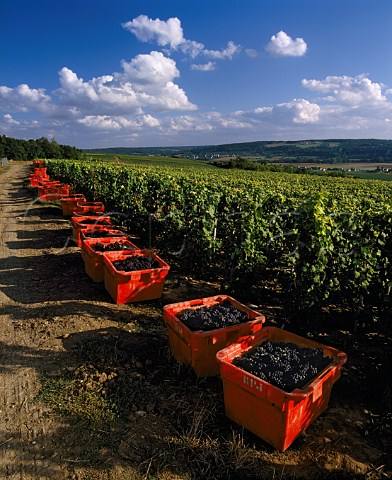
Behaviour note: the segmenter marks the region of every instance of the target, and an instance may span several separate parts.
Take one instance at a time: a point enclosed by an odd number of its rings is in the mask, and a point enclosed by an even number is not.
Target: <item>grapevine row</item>
[[[390,296],[392,285],[392,182],[370,181],[351,179],[315,177],[268,172],[226,172],[194,168],[182,169],[178,167],[110,164],[93,162],[51,160],[46,162],[50,174],[73,185],[76,190],[105,203],[109,211],[117,212],[132,229],[144,233],[147,241],[167,255],[175,254],[186,268],[201,273],[213,269],[221,269],[229,283],[237,281],[251,282],[251,278],[260,279],[270,269],[283,271],[291,284],[296,311],[308,311],[335,301],[357,308],[365,304],[391,306]]]

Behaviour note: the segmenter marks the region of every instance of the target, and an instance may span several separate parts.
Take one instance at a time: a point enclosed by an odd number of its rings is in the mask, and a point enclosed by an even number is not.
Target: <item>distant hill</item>
[[[369,162],[373,163],[392,162],[392,140],[362,139],[330,139],[328,140],[281,141],[262,141],[204,146],[151,147],[143,147],[137,148],[129,147],[117,147],[101,149],[93,149],[85,150],[86,153],[94,153],[164,156],[175,156],[186,158],[207,160],[225,157],[235,157],[239,156],[259,161],[301,163],[307,162],[332,163],[355,162]]]

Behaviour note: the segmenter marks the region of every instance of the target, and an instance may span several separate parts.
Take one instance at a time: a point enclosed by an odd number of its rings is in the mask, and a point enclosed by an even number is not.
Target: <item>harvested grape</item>
[[[330,357],[324,357],[322,349],[302,348],[292,343],[272,343],[268,340],[255,347],[241,356],[234,359],[232,364],[258,377],[287,392],[290,392],[297,388],[301,388],[309,382],[331,362]]]
[[[226,300],[225,302],[211,306],[206,306],[195,309],[190,308],[183,311],[179,316],[180,320],[192,331],[202,330],[203,331],[208,331],[240,324],[249,321],[248,317],[246,313],[239,310]]]
[[[98,242],[91,245],[91,248],[95,251],[100,252],[111,251],[132,250],[134,248],[130,246],[120,242],[116,241],[117,242],[106,244],[105,244]]]
[[[132,271],[152,269],[156,268],[160,268],[160,264],[155,260],[149,257],[145,257],[140,255],[132,255],[123,260],[119,260],[113,261],[113,264],[116,269],[120,271],[125,271],[127,272]]]
[[[111,225],[110,221],[106,220],[100,220],[99,218],[95,219],[91,218],[92,219],[84,219],[80,222],[81,224],[106,225]]]
[[[87,232],[83,233],[84,236],[90,238],[104,238],[117,237],[121,236],[121,233],[117,232],[118,233],[114,233],[110,231],[106,230],[97,230],[99,231],[95,231]]]

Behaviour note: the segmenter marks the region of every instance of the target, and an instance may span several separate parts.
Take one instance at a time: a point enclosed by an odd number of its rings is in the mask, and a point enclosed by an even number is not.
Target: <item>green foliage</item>
[[[0,135],[0,157],[5,155],[8,159],[21,160],[32,160],[38,158],[51,158],[74,159],[79,159],[83,157],[83,152],[77,148],[66,145],[60,145],[53,139],[49,141],[47,138],[43,137],[36,140],[20,140],[2,135]]]
[[[92,153],[86,154],[86,159],[93,161],[104,161],[114,163],[121,163],[153,165],[164,165],[168,166],[171,165],[177,167],[194,167],[211,169],[213,168],[209,162],[184,158],[180,158],[173,156],[162,156],[127,154],[121,154],[115,155],[107,153],[102,154]]]
[[[234,169],[258,171],[280,172],[294,174],[302,174],[323,176],[346,177],[346,172],[340,171],[324,171],[316,169],[305,169],[301,165],[301,167],[291,164],[286,165],[282,164],[272,163],[265,161],[259,163],[254,160],[248,159],[242,157],[238,157],[227,160],[218,160],[210,162],[210,164],[216,167],[227,169]],[[387,178],[391,180],[391,177]]]
[[[236,168],[243,170],[258,170],[263,167],[253,160],[246,159],[242,157],[236,157],[238,158],[233,158],[229,160],[220,160],[212,162],[211,161],[212,165],[223,168],[232,169]]]
[[[102,422],[109,422],[115,419],[114,405],[103,395],[99,386],[95,385],[89,390],[81,388],[81,384],[74,379],[62,377],[56,377],[45,382],[39,394],[38,399],[46,403],[50,404],[62,414],[70,414],[79,419],[97,423]]]
[[[330,139],[326,140],[288,141],[262,141],[195,147],[157,147],[135,148],[116,148],[91,150],[87,152],[94,153],[126,154],[139,155],[176,155],[184,158],[213,159],[221,157],[253,157],[260,160],[279,161],[294,163],[312,162],[325,163],[356,162],[392,162],[392,140],[366,139]]]
[[[251,287],[252,278],[261,278],[268,269],[279,269],[288,275],[294,291],[294,304],[298,312],[320,308],[335,299],[355,309],[366,303],[391,306],[390,292],[392,284],[391,254],[392,236],[392,184],[387,182],[288,174],[274,172],[187,168],[177,168],[165,166],[117,165],[94,162],[53,161],[48,161],[49,173],[60,180],[71,182],[77,192],[105,203],[107,210],[119,212],[127,216],[129,226],[147,242],[148,232],[152,232],[153,245],[164,255],[175,253],[184,266],[194,272],[220,271],[229,284],[241,279]]]

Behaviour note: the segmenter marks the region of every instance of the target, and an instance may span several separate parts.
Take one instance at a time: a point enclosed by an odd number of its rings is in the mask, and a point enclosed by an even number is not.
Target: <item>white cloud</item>
[[[241,50],[240,46],[231,41],[229,41],[226,48],[222,50],[204,50],[203,54],[208,57],[216,59],[224,59],[226,58],[231,59]]]
[[[9,114],[5,114],[4,116],[3,114],[3,119],[5,122],[6,123],[10,125],[20,125],[20,122],[16,120]]]
[[[271,107],[261,107],[257,108],[253,111],[259,118],[276,123],[286,124],[290,123],[299,124],[313,123],[318,121],[320,112],[320,106],[305,99],[295,99],[290,102],[281,103]]]
[[[297,38],[294,40],[286,33],[283,31],[281,31],[276,34],[272,36],[270,41],[266,47],[266,49],[270,54],[278,56],[292,56],[296,57],[305,55],[307,49],[307,45],[303,38]]]
[[[6,110],[17,112],[26,112],[31,110],[35,110],[42,113],[49,113],[53,111],[54,107],[50,97],[45,92],[45,88],[37,89],[31,88],[26,84],[22,84],[14,88],[12,88],[5,86],[0,86],[0,108]]]
[[[149,54],[139,55],[129,61],[122,61],[123,71],[84,80],[66,66],[59,71],[59,88],[48,95],[44,89],[34,89],[25,84],[16,87],[0,86],[0,131],[18,138],[46,136],[53,137],[68,144],[85,145],[86,138],[94,139],[100,143],[104,140],[98,135],[105,131],[120,135],[127,131],[126,138],[130,139],[142,132],[155,132],[161,128],[161,121],[153,112],[161,114],[171,111],[192,111],[198,108],[190,102],[184,90],[175,83],[180,74],[174,60],[166,57],[160,52],[153,52]],[[21,118],[11,116],[11,112],[19,112]]]
[[[146,95],[146,100],[145,104],[150,106],[159,111],[172,110],[196,110],[197,106],[190,103],[184,91],[177,85],[172,82],[168,82],[161,90],[161,96],[157,96],[153,94],[148,97]]]
[[[219,125],[226,129],[238,130],[241,129],[241,130],[246,129],[250,129],[252,128],[252,124],[250,122],[246,121],[241,121],[237,118],[234,117],[236,116],[225,116],[219,119]]]
[[[199,133],[210,134],[216,134],[219,132],[235,132],[246,129],[252,129],[252,123],[246,119],[240,117],[234,113],[224,114],[217,112],[208,112],[210,113],[191,115],[184,115],[176,117],[170,119],[168,125],[162,125],[162,131],[166,131],[167,127],[170,133],[175,134],[179,133],[193,135]]]
[[[131,118],[123,116],[116,116],[99,115],[95,116],[86,116],[78,120],[78,122],[94,130],[105,130],[109,131],[114,130],[131,129],[129,130],[140,129],[144,127],[157,127],[160,125],[160,121],[150,115],[141,116],[135,118]]]
[[[123,128],[132,127],[134,128],[136,126],[136,122],[132,121],[125,117],[114,116],[100,115],[92,116],[86,116],[82,118],[77,120],[79,123],[91,128],[98,130],[119,130]]]
[[[196,41],[186,40],[181,46],[181,50],[184,54],[188,55],[193,59],[202,54],[205,50],[205,45],[201,43]]]
[[[203,71],[214,71],[216,66],[215,62],[212,62],[210,61],[205,64],[192,64],[191,67],[192,70]]]
[[[278,105],[279,108],[283,108],[294,112],[293,121],[295,123],[311,123],[316,122],[319,118],[320,106],[316,104],[303,99],[294,100],[294,101]]]
[[[156,41],[159,46],[170,46],[171,48],[175,48],[185,42],[180,20],[176,17],[170,18],[166,21],[163,21],[158,18],[153,20],[145,15],[141,15],[130,21],[123,24],[122,27],[134,34],[139,41],[147,42]]]
[[[81,116],[87,112],[92,112],[97,114],[110,113],[139,113],[141,108],[139,99],[132,84],[124,79],[123,81],[117,80],[111,75],[107,75],[85,81],[66,66],[59,71],[60,83],[61,88],[55,92],[61,103],[77,109]]]
[[[249,48],[245,49],[245,52],[248,57],[252,58],[256,58],[258,56],[258,52],[254,49],[250,49]]]
[[[197,116],[183,115],[178,117],[170,118],[165,126],[163,127],[165,132],[173,134],[173,133],[194,132],[207,132],[213,130],[213,128],[203,116]]]
[[[143,124],[149,127],[159,127],[160,125],[160,121],[156,118],[152,116],[147,114],[148,115],[143,115],[142,118]]]
[[[122,61],[123,71],[87,80],[82,79],[73,71],[65,67],[60,71],[60,88],[49,95],[44,89],[34,89],[24,85],[14,88],[0,87],[0,130],[7,135],[18,138],[55,137],[58,142],[84,147],[123,145],[183,145],[231,143],[265,139],[287,139],[349,137],[366,138],[391,138],[392,102],[387,99],[388,89],[380,83],[375,82],[363,75],[355,77],[341,76],[328,76],[323,79],[303,80],[302,84],[306,92],[313,92],[316,98],[298,98],[270,105],[261,105],[253,109],[224,113],[215,111],[205,112],[193,112],[196,108],[188,99],[185,93],[175,82],[180,73],[174,60],[165,56],[160,52],[152,52],[147,55],[140,55],[129,61]],[[195,67],[208,69],[212,61]],[[179,113],[187,109],[190,113]]]
[[[323,99],[330,102],[338,102],[344,105],[353,106],[357,106],[367,104],[375,104],[386,101],[386,97],[382,94],[382,85],[378,83],[374,83],[364,75],[360,75],[355,77],[343,76],[328,76],[323,80],[302,80],[302,85],[306,88],[327,95]]]
[[[220,59],[231,59],[241,50],[241,46],[229,41],[226,48],[222,50],[211,50],[206,48],[204,44],[197,41],[186,39],[184,36],[180,20],[176,17],[172,17],[165,21],[158,18],[152,19],[145,15],[141,15],[128,22],[122,24],[123,28],[129,31],[135,35],[137,39],[143,42],[155,42],[162,47],[169,47],[174,50],[178,50],[194,59],[199,55],[203,55],[209,58]]]
[[[160,52],[153,51],[148,54],[142,54],[138,55],[130,62],[122,61],[122,66],[126,75],[130,81],[143,85],[150,84],[165,84],[180,76],[174,60],[166,57]]]
[[[189,101],[183,89],[182,89],[172,81],[180,75],[174,60],[166,57],[160,52],[153,51],[149,54],[142,54],[137,56],[129,62],[122,61],[123,72],[106,75],[85,81],[65,66],[59,73],[61,88],[55,92],[61,103],[80,112],[79,116],[89,114],[96,115],[140,114],[147,108],[160,111],[176,109],[181,110],[193,110],[197,108]]]

